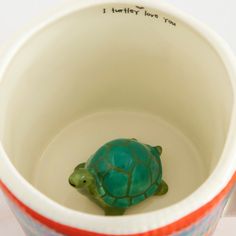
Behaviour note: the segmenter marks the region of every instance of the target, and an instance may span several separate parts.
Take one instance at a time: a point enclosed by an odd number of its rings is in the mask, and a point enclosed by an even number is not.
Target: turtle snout
[[[74,187],[76,187],[78,182],[78,181],[75,175],[72,174],[69,178],[69,184]]]

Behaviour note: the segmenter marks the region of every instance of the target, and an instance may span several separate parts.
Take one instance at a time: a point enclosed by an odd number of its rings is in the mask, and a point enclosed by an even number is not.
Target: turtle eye
[[[83,183],[86,183],[88,181],[84,180],[83,179]]]

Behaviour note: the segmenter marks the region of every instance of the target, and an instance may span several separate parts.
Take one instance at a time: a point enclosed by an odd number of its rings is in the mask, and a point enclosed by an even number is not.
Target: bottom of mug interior
[[[29,180],[35,187],[47,196],[62,205],[75,210],[92,214],[97,214],[104,215],[103,211],[90,200],[79,193],[69,185],[68,178],[75,166],[82,162],[85,162],[100,146],[109,141],[118,138],[136,138],[141,142],[153,145],[162,145],[163,151],[161,156],[163,168],[163,179],[169,184],[169,191],[166,195],[159,197],[153,196],[139,204],[128,209],[125,214],[134,214],[147,212],[157,210],[171,205],[183,199],[189,195],[199,187],[203,183],[207,176],[207,169],[202,158],[197,149],[193,144],[190,139],[173,126],[160,118],[156,116],[144,113],[117,111],[115,112],[106,112],[96,113],[74,121],[59,132],[49,143],[42,155],[34,165],[32,169],[33,171],[31,175],[33,178]]]

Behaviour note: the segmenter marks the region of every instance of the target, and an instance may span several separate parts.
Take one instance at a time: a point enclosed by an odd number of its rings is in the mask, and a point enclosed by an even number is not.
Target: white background
[[[166,1],[191,14],[205,23],[212,28],[226,40],[236,55],[236,0],[166,0]],[[34,18],[43,14],[52,8],[66,2],[77,1],[75,0],[0,0],[0,47],[4,44],[23,27],[31,22]],[[0,236],[22,236],[24,235],[19,225],[13,216],[2,197],[2,193],[0,193]],[[214,236],[236,236],[236,218],[231,217],[221,219]]]

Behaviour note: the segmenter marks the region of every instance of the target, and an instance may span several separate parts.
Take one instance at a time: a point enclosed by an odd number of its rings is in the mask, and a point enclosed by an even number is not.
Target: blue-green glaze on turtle
[[[149,197],[153,195],[164,195],[168,190],[168,186],[162,179],[162,167],[160,157],[162,150],[160,146],[153,147],[149,145],[138,142],[136,139],[116,139],[105,144],[92,155],[86,163],[79,164],[69,178],[69,183],[79,191],[97,203],[101,207],[104,209],[106,215],[122,215],[126,209],[141,202]]]

